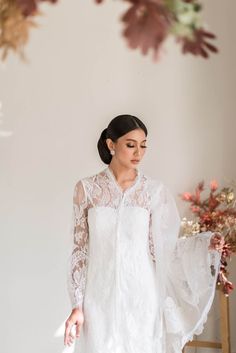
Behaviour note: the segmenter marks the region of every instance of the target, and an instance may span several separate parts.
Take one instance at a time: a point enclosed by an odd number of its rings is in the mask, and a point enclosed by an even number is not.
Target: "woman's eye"
[[[134,148],[136,146],[128,144],[127,143],[127,147],[132,148]],[[147,146],[143,146],[145,145],[141,146],[141,148],[147,148]]]

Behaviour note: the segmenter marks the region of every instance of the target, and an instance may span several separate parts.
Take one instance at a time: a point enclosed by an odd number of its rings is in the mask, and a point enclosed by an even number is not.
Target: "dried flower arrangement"
[[[153,49],[153,58],[157,59],[161,50],[162,45],[169,35],[173,35],[178,43],[182,45],[182,53],[188,53],[205,58],[209,58],[209,52],[218,52],[217,48],[208,41],[217,38],[214,34],[204,29],[201,20],[201,15],[202,5],[199,0],[121,0],[128,1],[130,5],[127,11],[122,15],[121,20],[124,25],[124,29],[122,34],[126,39],[129,47],[133,49],[139,48],[144,55]],[[42,14],[39,10],[39,6],[42,1],[45,1],[56,4],[57,0],[0,0],[0,49],[2,49],[2,60],[6,59],[9,50],[13,50],[17,52],[23,60],[25,58],[23,49],[28,40],[30,29],[38,26],[34,21],[35,17]],[[104,0],[94,0],[99,5]]]
[[[210,231],[219,233],[224,236],[224,240],[225,240],[221,254],[221,262],[220,269],[217,280],[217,284],[221,287],[227,297],[234,288],[234,286],[228,278],[229,272],[227,271],[228,259],[231,260],[231,256],[236,254],[236,203],[234,185],[219,189],[218,184],[216,180],[212,180],[210,183],[210,191],[209,196],[202,200],[201,199],[201,194],[204,189],[204,181],[199,182],[194,193],[185,192],[179,195],[183,200],[190,203],[190,211],[198,218],[194,221],[188,221],[186,217],[183,218],[181,223],[182,229],[182,233],[186,236],[192,236],[200,232]]]

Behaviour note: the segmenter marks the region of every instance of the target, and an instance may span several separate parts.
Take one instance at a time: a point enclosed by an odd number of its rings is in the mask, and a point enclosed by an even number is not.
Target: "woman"
[[[69,261],[68,286],[72,307],[72,311],[65,324],[64,345],[71,345],[77,336],[76,353],[179,353],[186,342],[201,332],[214,297],[216,281],[220,263],[220,254],[224,242],[224,238],[210,232],[201,233],[191,238],[178,238],[180,223],[180,217],[173,197],[168,189],[160,180],[150,178],[137,168],[145,153],[147,138],[147,128],[141,120],[132,115],[119,115],[112,120],[102,132],[97,145],[100,157],[107,167],[96,174],[79,180],[75,186],[73,198],[74,229],[73,234],[73,248]],[[76,327],[75,334],[71,331]]]

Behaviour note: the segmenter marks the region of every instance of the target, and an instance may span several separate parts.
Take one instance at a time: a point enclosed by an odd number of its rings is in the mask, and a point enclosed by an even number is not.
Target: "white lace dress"
[[[212,233],[208,231],[189,238],[178,238],[180,223],[180,217],[173,197],[167,187],[159,180],[150,178],[136,168],[137,177],[131,186],[124,191],[119,185],[111,169],[107,167],[95,175],[82,178],[76,183],[73,196],[73,248],[68,260],[68,287],[72,308],[79,307],[83,310],[85,319],[79,339],[75,340],[75,353],[179,353],[186,342],[192,339],[194,334],[201,333],[214,297],[217,275],[220,264],[220,254],[215,250],[207,250]]]

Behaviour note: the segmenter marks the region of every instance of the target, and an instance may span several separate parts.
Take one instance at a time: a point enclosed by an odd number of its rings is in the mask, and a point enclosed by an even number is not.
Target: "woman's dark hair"
[[[114,142],[120,137],[131,131],[135,129],[140,128],[144,131],[146,136],[148,135],[147,129],[143,122],[135,116],[126,114],[124,115],[119,115],[112,119],[109,124],[108,127],[103,130],[97,143],[98,152],[102,160],[105,164],[109,164],[111,162],[112,156],[106,142],[106,139],[109,138]]]

